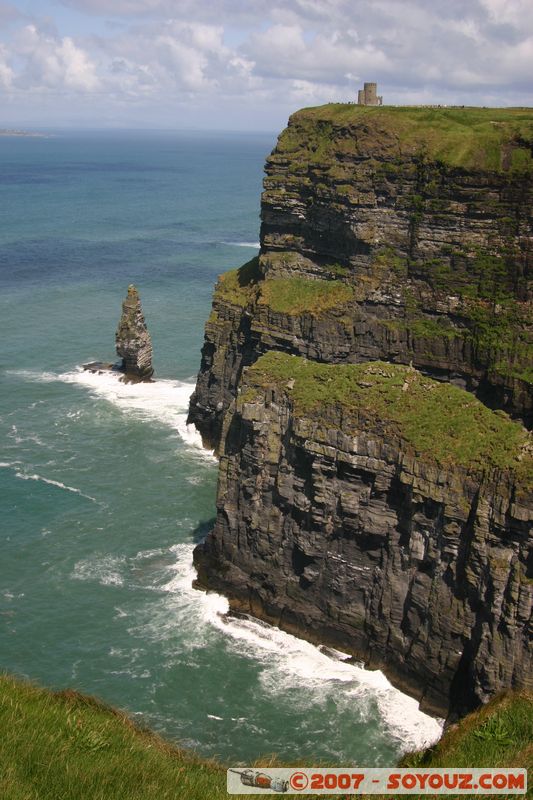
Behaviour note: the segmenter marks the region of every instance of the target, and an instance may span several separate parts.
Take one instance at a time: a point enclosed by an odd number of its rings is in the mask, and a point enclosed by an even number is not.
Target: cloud
[[[223,20],[225,24],[239,20],[254,24],[270,14],[263,0],[61,0],[63,5],[92,15],[110,18],[129,18],[178,19],[185,21],[202,21],[217,25]]]
[[[66,89],[85,93],[98,90],[100,85],[95,66],[88,54],[69,37],[59,37],[39,29],[35,24],[25,25],[16,40],[15,53],[22,65],[18,72],[14,81],[19,88],[38,89]]]
[[[482,8],[488,12],[489,20],[498,24],[509,25],[513,27],[522,28],[526,24],[530,30],[533,19],[533,10],[530,0],[480,0]]]
[[[0,2],[0,27],[6,26],[16,20],[22,19],[24,15],[10,3]]]
[[[384,51],[370,42],[361,41],[356,30],[335,31],[329,34],[317,34],[307,38],[303,29],[295,25],[290,26],[277,24],[260,33],[252,35],[246,45],[247,56],[254,59],[258,75],[281,78],[288,77],[292,80],[312,81],[325,84],[345,84],[354,74],[360,74],[364,70],[372,75],[376,70],[383,72],[389,69],[388,57]]]
[[[224,29],[219,26],[173,21],[139,26],[111,39],[101,38],[96,42],[101,51],[101,61],[109,64],[105,82],[108,89],[117,89],[119,83],[125,79],[130,93],[134,92],[136,81],[139,91],[157,93],[209,95],[223,89],[229,92],[244,90],[250,79],[253,63],[244,56],[224,43]]]
[[[5,47],[0,45],[0,88],[7,90],[11,88],[14,76],[14,70],[9,66],[8,59],[8,53]]]
[[[81,10],[91,14],[109,16],[148,15],[155,12],[163,13],[163,9],[169,4],[159,0],[63,0],[63,5]]]
[[[533,72],[533,7],[530,0],[391,0],[272,0],[267,7],[263,0],[62,0],[62,4],[84,14],[86,32],[66,29],[67,23],[51,0],[43,0],[43,13],[49,12],[48,22],[12,17],[12,7],[0,0],[0,25],[3,8],[13,34],[0,36],[0,85],[7,91],[48,92],[56,90],[79,96],[79,109],[91,93],[111,116],[117,107],[147,108],[162,121],[177,108],[204,109],[206,118],[219,116],[222,125],[244,109],[255,120],[254,107],[277,120],[299,105],[354,99],[363,80],[377,80],[386,102],[399,103],[431,102],[492,104],[533,103],[530,76]]]

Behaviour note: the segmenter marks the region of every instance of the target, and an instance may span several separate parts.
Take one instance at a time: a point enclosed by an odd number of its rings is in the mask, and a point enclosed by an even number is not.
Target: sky
[[[385,103],[509,106],[533,106],[533,0],[238,0],[0,0],[0,126],[192,129],[275,131],[284,126],[291,112],[305,106],[355,100],[363,81],[377,81]]]

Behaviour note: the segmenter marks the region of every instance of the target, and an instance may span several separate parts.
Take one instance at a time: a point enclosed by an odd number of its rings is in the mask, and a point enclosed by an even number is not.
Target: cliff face
[[[115,338],[117,355],[123,359],[121,368],[125,375],[125,380],[142,381],[150,380],[153,374],[151,337],[147,329],[138,292],[135,286],[130,285],[125,299],[122,305],[122,312]]]
[[[438,714],[462,714],[504,687],[531,685],[530,627],[532,598],[531,523],[533,516],[531,440],[522,422],[531,423],[532,178],[533,116],[530,111],[398,109],[330,106],[296,113],[267,162],[259,258],[219,278],[189,417],[221,456],[216,526],[195,554],[199,585],[225,592],[235,606],[316,641],[328,641],[371,666],[383,668],[396,684],[422,700],[423,707]]]
[[[199,584],[229,595],[234,608],[257,615],[299,635],[336,646],[372,667],[383,668],[395,683],[421,700],[424,708],[441,715],[465,712],[503,687],[533,685],[528,634],[533,595],[532,568],[529,564],[532,511],[530,438],[519,424],[497,417],[459,389],[434,382],[413,369],[379,363],[329,368],[278,354],[268,354],[245,372],[234,412],[228,416],[220,464],[217,518],[214,530],[195,553]]]
[[[531,425],[531,268],[533,261],[533,184],[532,180],[533,116],[530,111],[398,109],[327,106],[294,114],[267,163],[262,208],[261,255],[255,267],[224,276],[215,293],[214,311],[207,327],[200,374],[190,416],[211,446],[217,444],[224,414],[239,382],[240,369],[271,348],[324,361],[351,362],[379,359],[414,365],[428,374],[471,390],[492,408],[502,408]],[[301,281],[315,281],[315,295],[301,297]]]

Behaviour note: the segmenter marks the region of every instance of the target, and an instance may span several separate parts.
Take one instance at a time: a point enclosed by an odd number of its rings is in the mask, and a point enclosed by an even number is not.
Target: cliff
[[[531,384],[533,223],[533,114],[532,110],[372,108],[332,105],[295,113],[267,162],[262,206],[261,253],[258,262],[221,278],[216,290],[190,416],[210,446],[217,444],[225,411],[235,393],[241,369],[272,348],[327,362],[357,362],[380,359],[413,365],[431,376],[451,381],[471,391],[492,408],[502,408],[532,426]]]
[[[526,686],[532,675],[528,636],[533,587],[528,571],[529,537],[533,512],[533,466],[531,438],[522,426],[492,412],[462,390],[423,377],[417,370],[381,363],[341,366],[321,365],[271,352],[244,373],[234,412],[228,417],[220,463],[217,515],[214,529],[196,553],[199,583],[229,595],[233,608],[256,615],[306,638],[329,643],[374,668],[382,668],[396,684],[421,700],[423,708],[440,715],[463,713],[503,687]]]
[[[221,277],[217,284],[189,418],[221,456],[216,526],[195,554],[199,584],[227,593],[233,605],[314,640],[330,642],[372,667],[378,667],[432,712],[455,716],[473,708],[503,687],[531,686],[531,653],[527,646],[532,604],[531,539],[531,401],[533,116],[532,110],[371,108],[333,105],[295,113],[267,161],[259,258]]]

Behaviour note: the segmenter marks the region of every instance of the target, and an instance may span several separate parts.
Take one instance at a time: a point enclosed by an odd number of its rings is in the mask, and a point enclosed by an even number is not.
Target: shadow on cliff
[[[213,517],[205,522],[201,522],[193,531],[192,536],[194,543],[197,544],[205,539],[207,535],[213,528],[217,517]]]

